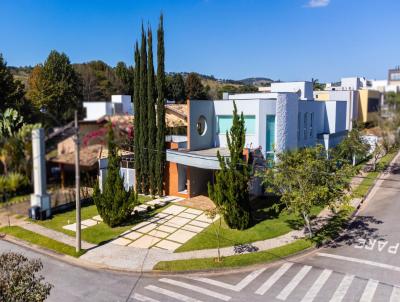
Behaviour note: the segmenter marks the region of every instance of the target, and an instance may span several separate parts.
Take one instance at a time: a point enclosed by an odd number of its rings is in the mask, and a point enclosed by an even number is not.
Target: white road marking
[[[332,297],[330,301],[331,302],[341,302],[344,298],[354,278],[354,276],[352,275],[345,275],[335,292]]]
[[[283,275],[288,271],[293,264],[294,263],[285,263],[276,271],[274,273],[270,278],[257,289],[255,293],[260,295],[264,295]]]
[[[302,302],[310,302],[314,301],[315,298],[332,273],[332,271],[330,270],[325,269],[319,276],[317,279],[308,291],[302,300]]]
[[[157,300],[153,299],[149,297],[144,296],[140,294],[134,293],[133,295],[133,299],[138,300],[136,301],[147,302],[160,302]]]
[[[187,302],[201,302],[201,300],[198,300],[169,290],[165,289],[153,285],[149,285],[145,287],[145,288],[156,293],[165,295],[180,301]]]
[[[369,265],[391,270],[395,271],[400,272],[400,267],[390,265],[382,263],[366,260],[359,259],[355,258],[336,255],[325,253],[317,253],[316,255],[318,256],[336,259],[341,260],[358,263]]]
[[[309,266],[304,266],[293,278],[280,293],[277,297],[277,299],[281,300],[285,300],[298,285],[311,269],[313,267]]]
[[[219,281],[207,278],[199,277],[189,277],[189,280],[190,279],[216,286],[234,291],[239,292],[249,284],[255,279],[262,273],[267,269],[263,268],[258,270],[254,271],[248,275],[238,283],[239,284],[234,285]]]
[[[379,281],[371,279],[370,279],[367,284],[365,288],[361,298],[360,297],[360,302],[369,302],[373,300],[374,294],[378,286],[379,282]]]
[[[262,273],[267,269],[265,268],[264,268],[254,271],[248,275],[237,284],[236,286],[239,290],[239,291],[246,287],[249,284],[254,280]]]
[[[391,302],[396,302],[400,301],[400,287],[394,286],[391,294],[390,301]]]
[[[229,296],[227,296],[214,291],[208,290],[208,289],[193,285],[183,282],[166,278],[161,278],[163,279],[159,279],[159,281],[184,288],[212,297],[225,301],[228,301],[232,298]]]

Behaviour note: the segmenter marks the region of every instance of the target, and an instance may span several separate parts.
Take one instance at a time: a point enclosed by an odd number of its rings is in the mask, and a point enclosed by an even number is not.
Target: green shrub
[[[4,196],[12,196],[19,195],[22,193],[26,193],[27,189],[28,189],[29,183],[27,179],[24,175],[15,172],[11,172],[6,175],[0,175],[0,194]]]
[[[123,178],[120,174],[120,158],[117,154],[117,150],[114,141],[112,126],[110,125],[108,136],[108,146],[109,152],[108,161],[108,165],[105,183],[101,193],[98,182],[96,183],[93,194],[93,199],[99,213],[105,223],[111,227],[119,225],[128,220],[132,214],[133,209],[138,203],[138,197],[133,189],[126,191],[124,186],[124,182]]]

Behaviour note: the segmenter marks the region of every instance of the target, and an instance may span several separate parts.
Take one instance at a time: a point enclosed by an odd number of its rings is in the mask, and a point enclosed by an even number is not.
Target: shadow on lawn
[[[260,222],[267,219],[271,219],[278,218],[283,208],[278,211],[277,212],[275,208],[272,207],[278,202],[279,202],[279,197],[275,196],[269,196],[265,197],[260,197],[250,201],[250,205],[252,221],[252,225],[250,227],[255,225]]]

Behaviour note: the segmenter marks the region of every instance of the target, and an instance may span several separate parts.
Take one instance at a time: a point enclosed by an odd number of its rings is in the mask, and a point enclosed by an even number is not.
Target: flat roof
[[[186,153],[201,156],[216,157],[217,155],[218,150],[220,154],[220,155],[224,157],[230,157],[230,152],[228,148],[224,147],[220,147],[216,148],[213,148],[198,150],[187,151]]]

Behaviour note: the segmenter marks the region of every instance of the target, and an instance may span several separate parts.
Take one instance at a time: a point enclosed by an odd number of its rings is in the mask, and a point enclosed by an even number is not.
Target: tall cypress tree
[[[230,159],[223,158],[218,151],[217,154],[221,169],[216,172],[216,180],[214,185],[209,185],[208,189],[210,198],[219,206],[224,208],[224,219],[228,226],[235,229],[244,229],[248,227],[250,223],[249,190],[248,188],[250,177],[248,166],[243,159],[243,153],[245,142],[245,126],[243,112],[239,117],[236,105],[234,102],[233,123],[230,131],[226,133],[227,142],[230,153]]]
[[[141,157],[142,151],[141,147],[142,145],[140,141],[141,137],[140,133],[142,129],[140,119],[141,119],[140,98],[140,55],[138,42],[136,40],[135,46],[135,50],[134,54],[135,62],[134,87],[134,146],[135,164],[136,186],[136,191],[142,194],[142,188],[141,183],[142,185],[141,166]]]
[[[147,119],[148,143],[147,141],[148,169],[149,181],[150,193],[154,196],[157,192],[157,186],[155,180],[155,174],[156,162],[155,164],[156,155],[155,151],[156,145],[156,125],[155,100],[156,96],[155,85],[155,79],[153,61],[152,38],[152,31],[150,27],[148,30],[148,67],[147,100]]]
[[[165,165],[165,131],[166,133],[165,116],[165,72],[164,57],[165,59],[164,39],[163,16],[161,13],[157,35],[158,44],[157,47],[157,90],[158,94],[157,99],[157,132],[156,147],[157,145],[155,176],[157,187],[157,191],[160,196],[164,195],[163,194],[163,181]]]
[[[148,157],[148,151],[147,146],[148,142],[147,121],[147,58],[147,54],[146,35],[142,24],[141,44],[140,57],[140,97],[139,95],[140,103],[140,125],[141,129],[139,132],[141,136],[140,141],[141,145],[138,147],[142,149],[141,158],[141,172],[142,190],[145,195],[149,194],[149,188]]]

